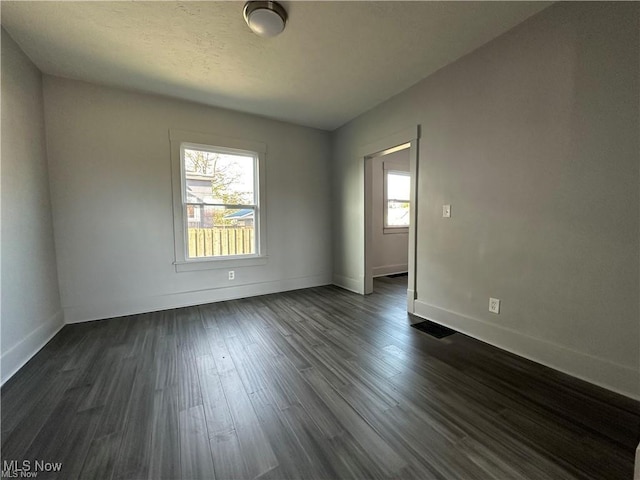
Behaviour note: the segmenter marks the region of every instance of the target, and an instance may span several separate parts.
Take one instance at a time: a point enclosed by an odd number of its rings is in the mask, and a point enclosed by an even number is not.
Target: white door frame
[[[414,301],[416,297],[416,228],[418,200],[417,180],[418,176],[418,142],[420,135],[420,127],[418,125],[360,147],[358,156],[363,167],[364,201],[364,235],[362,240],[363,248],[363,277],[362,292],[368,294],[373,292],[373,270],[371,250],[373,235],[372,225],[373,221],[372,200],[372,159],[384,155],[409,147],[411,184],[408,265],[407,312],[414,313]]]

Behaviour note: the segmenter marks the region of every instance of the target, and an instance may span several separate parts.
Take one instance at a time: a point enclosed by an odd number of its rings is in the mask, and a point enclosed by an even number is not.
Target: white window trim
[[[410,172],[398,169],[393,167],[393,164],[389,165],[388,166],[386,161],[383,165],[383,234],[405,234],[409,232],[409,226],[388,225],[388,200],[394,200],[405,201],[402,199],[389,199],[387,191],[387,174],[390,173],[404,175],[410,177]],[[409,198],[406,202],[410,202]]]
[[[266,174],[266,155],[267,147],[264,143],[248,140],[203,133],[171,129],[169,133],[171,158],[171,171],[173,202],[174,238],[175,259],[173,263],[177,272],[217,269],[246,266],[265,265],[267,261],[266,226],[266,190],[265,186]],[[186,252],[186,237],[187,233],[182,191],[183,179],[181,149],[183,144],[199,147],[240,150],[257,154],[257,174],[258,203],[254,220],[257,235],[256,254],[250,255],[198,258],[188,259]]]

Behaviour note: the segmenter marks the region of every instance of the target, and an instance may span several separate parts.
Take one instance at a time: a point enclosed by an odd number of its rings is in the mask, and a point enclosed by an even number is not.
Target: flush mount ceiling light
[[[251,30],[258,35],[264,37],[273,37],[281,33],[284,29],[287,18],[286,10],[278,3],[274,1],[250,1],[245,4],[243,11],[244,19]]]

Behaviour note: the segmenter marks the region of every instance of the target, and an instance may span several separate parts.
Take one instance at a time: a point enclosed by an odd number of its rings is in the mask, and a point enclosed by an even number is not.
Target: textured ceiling
[[[272,39],[259,38],[249,30],[242,17],[243,2],[28,2],[1,1],[1,24],[41,70],[49,74],[165,95],[256,114],[328,130],[332,130],[511,28],[548,5],[542,2],[312,2],[282,2],[290,16],[284,33]]]

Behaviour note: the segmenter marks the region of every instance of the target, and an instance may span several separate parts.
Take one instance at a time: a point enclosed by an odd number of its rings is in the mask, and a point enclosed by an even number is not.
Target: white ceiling
[[[290,16],[284,33],[272,39],[259,38],[249,30],[242,17],[243,1],[217,2],[58,2],[16,2],[3,0],[0,5],[2,25],[43,73],[160,94],[256,114],[328,130],[332,130],[417,82],[447,64],[479,47],[549,5],[545,2],[374,2],[368,1],[346,2],[316,1],[282,2]]]

